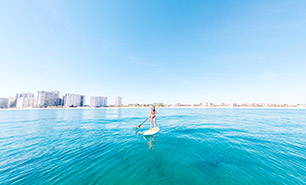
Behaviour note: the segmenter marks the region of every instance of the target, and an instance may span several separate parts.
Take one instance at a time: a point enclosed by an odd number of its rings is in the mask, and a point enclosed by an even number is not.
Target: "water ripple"
[[[131,184],[254,184],[306,184],[306,110],[292,109],[158,109],[158,124],[161,130],[157,135],[150,137],[143,137],[143,132],[148,128],[149,124],[145,123],[139,131],[135,132],[135,126],[142,122],[148,113],[148,109],[86,109],[60,110],[0,111],[0,182],[4,184]]]

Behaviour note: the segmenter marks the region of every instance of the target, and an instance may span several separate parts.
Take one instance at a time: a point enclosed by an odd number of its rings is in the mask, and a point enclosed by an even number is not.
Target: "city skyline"
[[[109,97],[110,104],[114,104],[117,96],[124,96],[124,104],[162,102],[167,104],[184,103],[214,102],[218,103],[225,102],[257,102],[287,104],[306,104],[306,74],[304,70],[306,66],[306,36],[305,27],[306,13],[304,9],[306,2],[301,0],[271,2],[265,1],[246,2],[240,1],[217,2],[213,1],[143,1],[136,0],[128,1],[119,0],[115,2],[105,1],[49,1],[16,2],[12,1],[2,2],[0,8],[0,64],[1,68],[0,79],[0,97],[8,97],[18,92],[35,92],[39,89],[56,89],[61,92],[77,92],[88,97],[92,95]]]
[[[16,95],[2,98],[0,96],[0,108],[15,108],[19,109],[30,108],[36,108],[59,107],[63,107],[67,108],[72,107],[82,107],[86,106],[95,107],[108,107],[108,98],[101,96],[90,96],[90,101],[86,101],[86,96],[84,95],[72,93],[65,93],[60,96],[60,91],[43,91],[37,91],[37,95],[33,94],[29,92],[16,93]]]
[[[92,98],[97,97],[101,97],[106,98],[106,102],[107,105],[109,101],[108,96],[104,96],[100,94],[99,96],[95,95],[82,95],[79,93],[70,93],[72,92],[64,93],[60,93],[60,91],[58,90],[36,90],[35,92],[21,91],[18,92],[5,97],[6,96],[0,97],[0,98],[9,99],[11,98],[18,99],[17,96],[21,94],[29,94],[33,96],[30,98],[35,98],[35,105],[36,103],[38,107],[43,107],[44,100],[44,98],[41,98],[41,94],[43,94],[47,93],[48,94],[53,93],[57,94],[58,97],[64,97],[67,95],[71,94],[83,96],[88,97],[90,98],[86,99],[85,98],[84,105],[90,105],[91,99]],[[114,105],[116,104],[116,98],[120,97],[122,102],[122,97],[120,96],[113,96],[113,99],[111,104]],[[53,100],[48,100],[51,101],[55,101]],[[43,103],[39,103],[39,102],[43,102]],[[105,103],[101,103],[104,105]],[[45,96],[47,95],[43,95]]]
[[[4,98],[0,98],[0,109],[11,108],[23,109],[40,108],[64,108],[87,107],[93,108],[110,107],[148,107],[152,105],[159,107],[204,107],[208,108],[221,107],[227,107],[231,108],[238,107],[252,107],[273,108],[280,107],[287,108],[291,107],[300,108],[305,108],[306,104],[279,104],[275,103],[253,102],[245,102],[241,103],[233,102],[224,102],[218,103],[205,101],[207,102],[189,103],[182,103],[178,102],[173,104],[167,104],[163,102],[159,102],[143,103],[138,102],[123,104],[122,101],[122,97],[120,96],[115,97],[115,104],[108,104],[108,97],[104,96],[91,96],[87,100],[85,95],[78,94],[72,93],[63,93],[66,95],[60,96],[60,91],[53,91],[37,91],[37,96],[29,92],[16,93],[15,97],[11,96]]]

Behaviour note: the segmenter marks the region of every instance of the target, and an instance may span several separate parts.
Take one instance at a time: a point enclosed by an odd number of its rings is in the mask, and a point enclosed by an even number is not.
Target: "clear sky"
[[[306,0],[259,0],[255,1],[235,0],[218,1],[212,0],[128,0],[66,1],[62,0],[22,1],[0,1],[0,97],[14,96],[18,92],[31,92],[36,94],[38,90],[59,90],[62,95],[69,92],[83,94],[87,96],[94,95],[108,96],[111,104],[118,95],[123,96],[123,103],[145,103],[162,102],[167,103],[232,102],[257,102],[297,104],[295,103],[306,103]]]

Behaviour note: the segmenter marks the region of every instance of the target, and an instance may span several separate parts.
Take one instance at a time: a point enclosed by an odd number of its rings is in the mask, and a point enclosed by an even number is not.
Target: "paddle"
[[[139,125],[135,128],[138,129],[139,129],[143,123],[145,123],[148,119],[149,117]]]

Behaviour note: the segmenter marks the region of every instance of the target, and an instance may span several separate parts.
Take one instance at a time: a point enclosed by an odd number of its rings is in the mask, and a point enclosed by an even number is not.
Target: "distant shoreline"
[[[88,107],[77,107],[65,108],[55,107],[51,107],[49,108],[25,108],[21,109],[15,108],[6,108],[0,109],[0,111],[5,111],[14,110],[18,111],[27,110],[48,110],[61,109],[74,110],[87,109],[85,110],[96,109],[140,109],[147,108],[149,109],[151,107],[98,107],[94,108]],[[174,106],[172,107],[155,107],[158,109],[199,109],[306,109],[306,107],[188,107]]]

